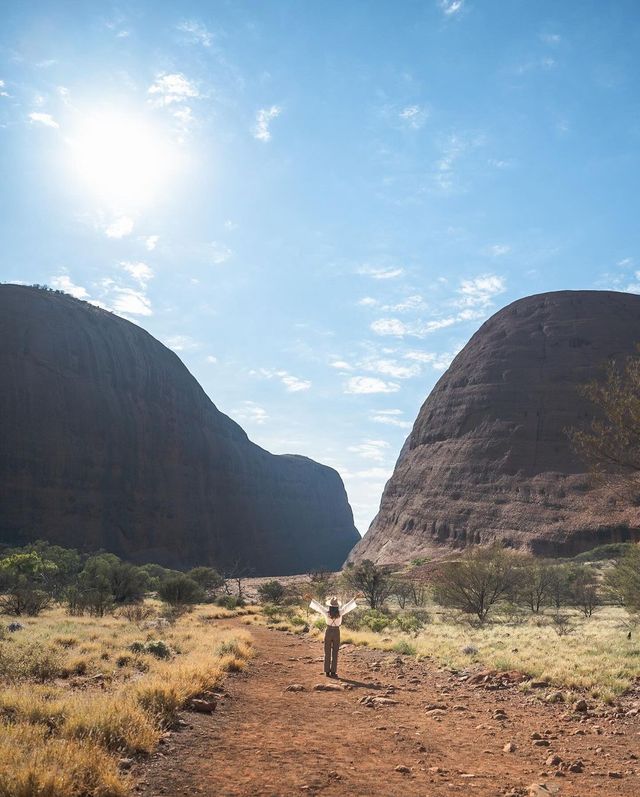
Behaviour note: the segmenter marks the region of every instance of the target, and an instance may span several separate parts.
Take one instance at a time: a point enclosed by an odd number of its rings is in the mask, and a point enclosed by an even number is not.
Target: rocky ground
[[[554,794],[578,797],[640,795],[640,691],[626,697],[618,707],[600,707],[589,701],[568,705],[547,684],[534,684],[527,695],[516,687],[523,677],[520,673],[499,674],[474,670],[454,673],[424,661],[345,645],[341,651],[340,680],[329,680],[322,675],[321,642],[307,637],[255,626],[252,630],[257,654],[247,672],[230,677],[213,713],[185,713],[181,729],[167,735],[155,756],[134,766],[132,774],[139,795],[209,795],[219,797],[288,797],[294,795],[405,797],[459,794],[524,797]]]

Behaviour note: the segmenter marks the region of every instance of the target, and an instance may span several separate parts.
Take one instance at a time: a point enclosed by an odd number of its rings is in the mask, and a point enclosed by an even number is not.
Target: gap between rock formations
[[[322,644],[318,640],[257,626],[251,628],[257,655],[245,673],[229,676],[214,714],[185,713],[181,729],[168,735],[151,759],[133,767],[136,793],[148,797],[163,795],[209,795],[217,797],[289,797],[293,795],[321,795],[325,797],[404,797],[460,794],[524,797],[553,794],[580,797],[636,797],[640,792],[640,716],[595,717],[562,704],[548,704],[524,695],[506,681],[477,679],[470,684],[430,662],[344,645],[340,654],[340,681],[328,680],[322,673]],[[234,619],[222,625],[247,628]]]

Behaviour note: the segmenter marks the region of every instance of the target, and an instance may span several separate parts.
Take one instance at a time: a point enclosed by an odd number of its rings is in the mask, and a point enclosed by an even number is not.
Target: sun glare
[[[167,183],[177,166],[177,147],[161,129],[145,118],[111,111],[87,116],[79,126],[70,143],[74,170],[79,178],[100,201],[120,209],[148,204]]]

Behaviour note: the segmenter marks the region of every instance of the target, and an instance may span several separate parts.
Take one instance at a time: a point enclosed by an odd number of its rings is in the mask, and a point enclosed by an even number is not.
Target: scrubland
[[[635,627],[624,610],[614,607],[604,607],[587,619],[579,611],[567,611],[562,625],[558,627],[550,610],[538,614],[508,612],[482,624],[471,622],[462,612],[444,611],[431,604],[418,610],[391,608],[378,612],[363,608],[347,617],[342,627],[342,642],[433,660],[434,664],[457,670],[474,667],[500,671],[517,671],[560,688],[585,692],[604,701],[613,700],[640,681],[640,628]],[[266,605],[261,618],[247,618],[248,623],[263,622],[277,628],[309,633],[320,638],[325,622],[302,605],[273,607]],[[521,688],[527,689],[526,681]]]
[[[200,605],[168,622],[158,616],[160,606],[151,603],[152,617],[136,622],[118,614],[101,617],[68,616],[62,608],[47,610],[36,617],[19,617],[21,629],[8,631],[9,617],[0,622],[0,797],[78,797],[90,794],[99,797],[119,797],[130,791],[126,773],[132,756],[151,752],[163,733],[178,722],[178,713],[193,697],[204,696],[221,685],[226,673],[242,670],[252,654],[250,635],[242,631],[229,632],[218,627],[217,620],[250,610],[232,610],[210,605]]]

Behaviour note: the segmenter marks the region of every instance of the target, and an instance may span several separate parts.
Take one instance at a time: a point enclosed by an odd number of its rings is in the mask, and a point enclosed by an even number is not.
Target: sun
[[[140,207],[153,201],[167,185],[176,169],[178,158],[178,147],[161,127],[148,118],[114,110],[98,112],[85,116],[78,126],[70,141],[72,166],[78,178],[101,203],[120,209]]]

